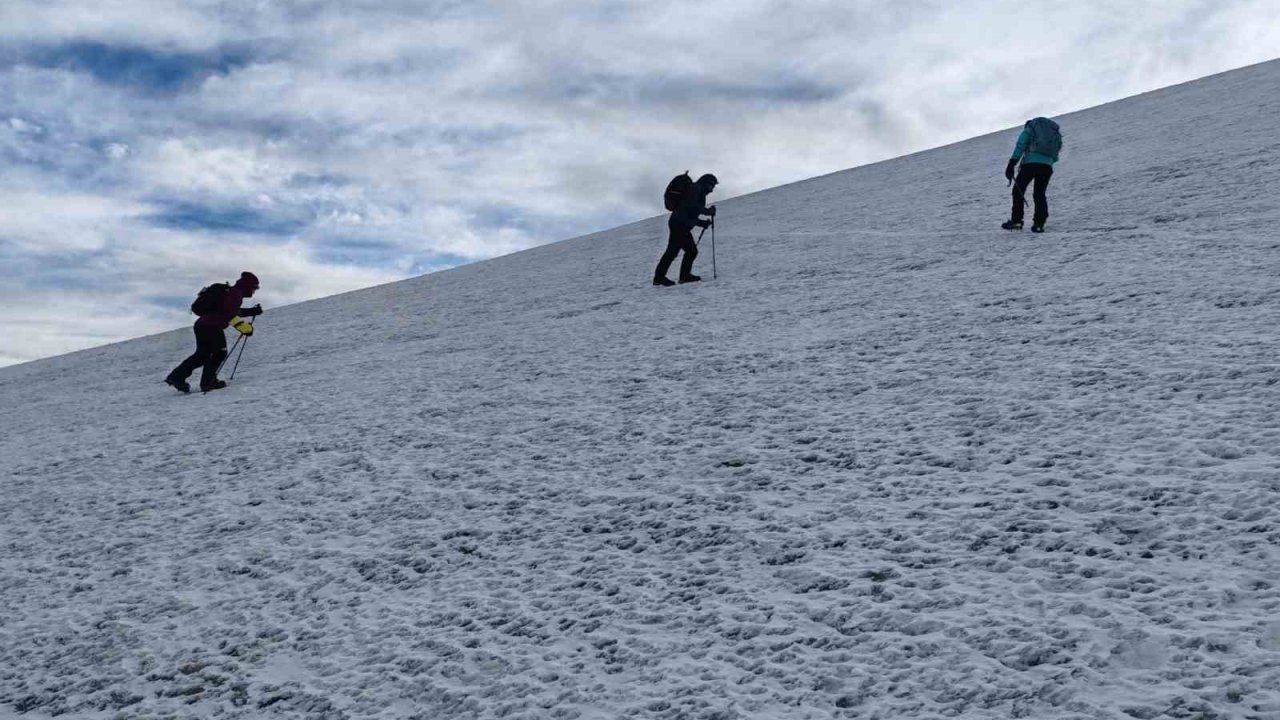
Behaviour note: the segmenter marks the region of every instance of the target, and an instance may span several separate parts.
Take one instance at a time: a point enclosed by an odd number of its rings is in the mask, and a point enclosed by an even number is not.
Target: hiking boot
[[[700,276],[690,274],[680,278],[679,282],[682,283],[697,282],[701,280]]]
[[[165,378],[164,383],[185,394],[189,394],[191,389],[187,382],[174,376],[171,375]]]
[[[1005,222],[1001,224],[1002,229],[1009,230],[1023,230],[1023,221],[1016,221],[1010,220]]]
[[[1044,233],[1044,224],[1033,224],[1030,230],[1033,233]]]
[[[209,385],[202,385],[201,390],[204,394],[214,390],[218,390],[227,387],[226,381],[216,380]]]
[[[667,287],[672,286],[676,284],[665,276],[661,276],[653,278],[653,285]]]

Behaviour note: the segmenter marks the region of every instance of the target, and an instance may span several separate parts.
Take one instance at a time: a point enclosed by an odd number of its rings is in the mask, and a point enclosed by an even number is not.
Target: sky
[[[255,300],[269,308],[430,272],[658,215],[665,182],[682,170],[717,174],[721,199],[920,150],[1020,124],[1034,115],[1054,115],[1273,58],[1280,46],[1279,0],[1075,0],[1051,5],[1020,0],[851,0],[559,1],[304,0],[248,3],[205,0],[4,0],[0,13],[0,367],[184,326],[193,319],[187,308],[201,286],[253,270],[263,283]],[[997,157],[991,171],[1000,183],[1005,158]],[[651,268],[635,268],[637,282],[647,282]],[[655,262],[666,239],[654,237]]]

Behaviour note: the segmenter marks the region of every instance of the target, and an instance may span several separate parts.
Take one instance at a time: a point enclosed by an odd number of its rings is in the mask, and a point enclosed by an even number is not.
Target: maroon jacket
[[[214,313],[200,316],[196,321],[195,325],[205,327],[215,327],[219,329],[226,329],[234,316],[248,317],[255,314],[252,308],[240,308],[244,298],[244,292],[239,281],[225,293],[221,309]]]

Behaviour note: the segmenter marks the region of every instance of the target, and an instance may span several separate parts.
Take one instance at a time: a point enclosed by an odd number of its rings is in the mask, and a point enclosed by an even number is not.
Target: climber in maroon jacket
[[[225,388],[227,384],[217,378],[217,372],[227,355],[224,331],[229,325],[248,337],[253,333],[253,325],[242,318],[258,316],[263,312],[260,304],[249,308],[240,307],[245,298],[251,298],[259,287],[259,280],[253,273],[245,271],[234,285],[216,284],[203,290],[191,308],[198,316],[193,327],[196,339],[196,350],[164,379],[167,384],[184,393],[191,392],[187,379],[197,367],[203,367],[200,384],[202,392]]]

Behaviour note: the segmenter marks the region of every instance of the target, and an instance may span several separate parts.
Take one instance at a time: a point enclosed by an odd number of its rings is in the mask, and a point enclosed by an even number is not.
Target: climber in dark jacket
[[[678,281],[682,283],[700,281],[700,277],[691,273],[698,250],[691,231],[696,226],[704,228],[710,226],[711,221],[702,219],[702,215],[715,218],[716,210],[714,206],[706,207],[706,198],[719,182],[713,174],[704,174],[693,184],[691,189],[672,213],[668,221],[669,235],[668,245],[656,268],[652,284],[659,286],[670,286],[675,284],[666,275],[677,254],[684,252]]]
[[[227,355],[224,329],[231,325],[244,336],[253,334],[253,324],[241,318],[258,316],[263,312],[260,304],[249,308],[242,308],[241,304],[245,298],[251,298],[259,287],[259,280],[253,273],[245,271],[232,287],[226,290],[216,310],[200,315],[193,325],[196,341],[196,350],[166,377],[165,383],[184,393],[190,393],[190,387],[186,380],[197,367],[203,367],[200,385],[202,392],[226,388],[226,383],[217,378],[217,372]]]

